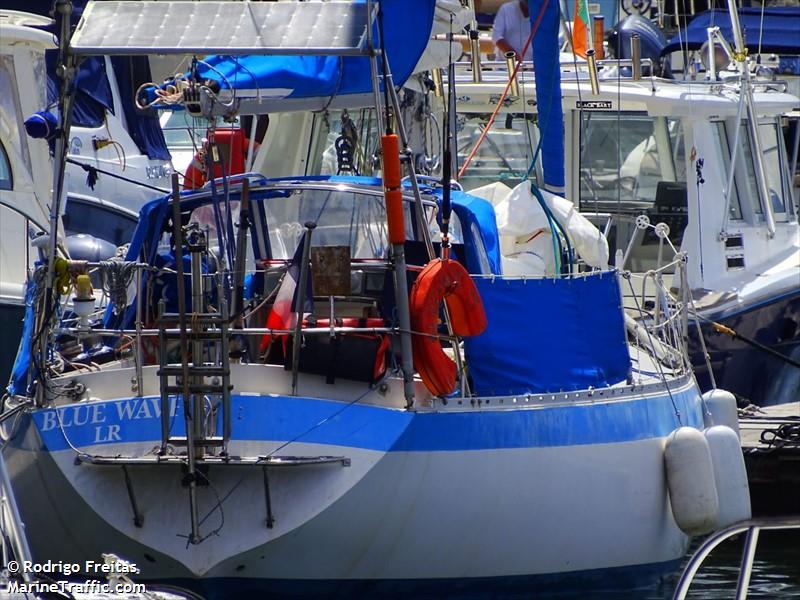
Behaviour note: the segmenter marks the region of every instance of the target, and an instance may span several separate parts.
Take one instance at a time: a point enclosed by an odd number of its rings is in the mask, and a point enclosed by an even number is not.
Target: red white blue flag
[[[300,310],[299,289],[298,283],[300,279],[301,266],[306,233],[301,236],[297,248],[283,277],[271,310],[267,318],[265,327],[270,329],[283,330],[293,329],[297,323],[297,314]],[[306,275],[305,297],[302,302],[302,308],[303,316],[313,312],[313,293],[310,267]],[[287,335],[281,334],[271,335],[267,334],[262,339],[260,347],[262,353],[268,349],[273,340],[282,339],[285,345],[287,339]]]

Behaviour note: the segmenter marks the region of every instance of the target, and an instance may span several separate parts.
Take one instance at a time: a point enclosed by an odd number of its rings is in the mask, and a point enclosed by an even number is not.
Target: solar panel
[[[138,1],[134,0],[106,1],[90,0],[72,38],[71,47],[76,55],[196,54],[332,55],[337,56],[365,54],[367,26],[367,4],[344,1],[270,2],[192,1]]]

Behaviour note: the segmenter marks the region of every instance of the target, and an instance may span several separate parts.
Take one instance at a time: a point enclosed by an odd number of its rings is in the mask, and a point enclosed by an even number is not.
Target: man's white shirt
[[[492,39],[495,44],[501,39],[505,40],[520,55],[531,31],[531,25],[530,18],[523,15],[519,0],[512,0],[499,7],[494,20]],[[532,43],[525,57],[526,60],[532,60]]]

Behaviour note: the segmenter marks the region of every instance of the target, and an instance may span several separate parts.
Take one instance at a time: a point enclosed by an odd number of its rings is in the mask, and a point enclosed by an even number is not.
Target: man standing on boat
[[[500,6],[495,17],[492,38],[494,43],[503,56],[510,51],[515,53],[516,60],[520,60],[523,50],[531,31],[528,0],[512,0]],[[532,45],[526,51],[525,60],[532,60]]]

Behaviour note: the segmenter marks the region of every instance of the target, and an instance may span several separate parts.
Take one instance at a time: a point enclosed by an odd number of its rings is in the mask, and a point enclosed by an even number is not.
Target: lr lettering
[[[94,443],[101,443],[115,441],[121,441],[121,436],[119,435],[120,429],[120,425],[103,425],[95,427],[95,434]]]

